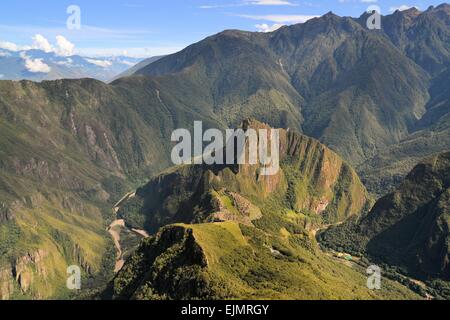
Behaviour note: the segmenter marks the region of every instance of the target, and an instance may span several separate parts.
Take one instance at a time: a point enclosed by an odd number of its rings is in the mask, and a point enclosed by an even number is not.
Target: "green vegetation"
[[[358,255],[366,255],[377,262],[397,267],[399,272],[438,286],[434,293],[438,296],[448,296],[445,285],[436,280],[448,281],[450,277],[448,261],[450,254],[448,243],[449,239],[450,218],[450,153],[446,152],[429,158],[416,166],[401,185],[392,193],[380,199],[369,213],[358,220],[350,220],[343,224],[330,229],[320,235],[321,242],[325,245],[338,251],[343,251]]]
[[[15,253],[21,235],[21,231],[17,224],[13,221],[0,224],[0,263],[4,263],[8,261],[1,261],[11,256]]]
[[[140,229],[144,229],[145,221],[145,216],[142,215],[141,210],[143,204],[143,200],[139,197],[134,197],[123,204],[120,208],[117,214],[117,218],[126,218],[126,222],[129,227]]]
[[[126,299],[190,299],[194,298],[223,299],[417,299],[420,297],[404,287],[388,280],[382,291],[371,291],[367,289],[362,268],[351,268],[332,260],[317,250],[308,235],[291,235],[287,238],[253,227],[241,225],[232,222],[192,225],[177,225],[163,228],[155,237],[145,241],[138,250],[127,262],[123,269],[116,277],[112,285],[115,298]],[[310,247],[305,247],[304,243],[309,243]],[[305,237],[303,241],[296,240]]]

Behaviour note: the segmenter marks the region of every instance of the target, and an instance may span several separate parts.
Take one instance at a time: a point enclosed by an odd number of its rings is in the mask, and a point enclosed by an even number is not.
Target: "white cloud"
[[[107,60],[103,60],[89,59],[85,59],[90,63],[96,65],[103,68],[107,68],[111,66],[112,64],[112,62]]]
[[[49,73],[51,70],[50,66],[49,66],[43,62],[43,59],[32,59],[29,58],[25,59],[25,66],[29,72],[36,73]]]
[[[74,52],[75,46],[74,44],[73,44],[64,37],[60,35],[59,34],[56,38],[57,46],[56,53],[61,56],[72,56]]]
[[[397,7],[392,7],[388,10],[391,12],[393,12],[397,10],[402,11],[403,11],[413,8],[413,7],[418,9],[420,7],[416,6],[402,5],[401,5]]]
[[[272,32],[282,27],[284,25],[282,24],[274,24],[270,26],[271,25],[265,24],[258,24],[254,26],[256,27],[258,31],[263,32]]]
[[[153,56],[157,56],[171,54],[179,51],[186,47],[188,43],[180,45],[172,45],[157,47],[110,47],[112,48],[104,47],[93,47],[77,48],[74,45],[72,55],[76,54],[89,57],[121,56],[125,56],[139,58],[147,58]],[[50,46],[55,53],[62,56],[67,56],[70,52],[72,43],[65,37],[57,34],[56,39],[56,49],[47,41]],[[4,41],[0,41],[0,49],[18,52],[19,51],[26,51],[32,49],[38,49],[37,45],[31,46],[27,45],[22,46],[11,42]],[[9,32],[15,32],[15,29],[8,29]],[[98,36],[101,37],[106,36],[104,33]],[[2,27],[0,24],[0,32],[2,31]],[[67,42],[61,40],[64,38]],[[48,45],[46,49],[50,49]],[[38,39],[42,40],[40,36]],[[45,40],[41,43],[44,44]],[[36,38],[37,35],[32,38]]]
[[[134,66],[136,63],[124,60],[119,60],[118,62],[125,65],[130,66]]]
[[[29,46],[20,46],[14,43],[6,41],[0,41],[0,49],[3,49],[16,52],[16,51],[27,50],[31,49],[31,47]]]
[[[66,60],[54,62],[59,65],[70,66],[72,65],[73,61],[71,58],[67,58]]]
[[[0,51],[0,57],[7,57],[12,55],[8,52],[6,51],[5,51]]]
[[[4,77],[4,75],[2,74],[0,74],[0,79]]]
[[[18,46],[15,44],[11,42],[4,41],[0,41],[0,48],[12,51],[18,51]]]
[[[40,34],[36,34],[32,39],[33,39],[33,48],[41,50],[47,53],[53,52],[54,50],[50,43],[49,42],[45,37]]]
[[[68,40],[64,36],[58,35],[56,37],[56,48],[54,48],[46,38],[40,34],[37,34],[32,37],[33,42],[31,46],[20,46],[14,43],[5,41],[0,41],[0,49],[5,49],[11,51],[26,51],[32,49],[42,50],[47,53],[51,53],[52,52],[60,56],[69,56],[74,55],[75,45]]]
[[[236,16],[248,19],[265,21],[272,22],[272,24],[267,23],[255,24],[257,31],[262,32],[272,32],[278,29],[287,24],[291,24],[304,23],[309,20],[319,16],[301,15],[253,15],[241,14]]]
[[[27,56],[26,52],[22,51],[21,53],[20,51],[20,57],[25,61],[25,65],[26,69],[30,72],[37,73],[49,73],[51,70],[50,66],[49,66],[43,62],[43,59],[32,59],[31,57]]]

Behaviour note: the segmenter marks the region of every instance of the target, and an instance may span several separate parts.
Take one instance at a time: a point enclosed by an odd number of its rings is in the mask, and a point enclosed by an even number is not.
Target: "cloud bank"
[[[41,50],[47,53],[54,53],[60,56],[70,56],[74,55],[75,45],[68,40],[63,36],[60,35],[56,36],[56,46],[53,46],[42,34],[37,34],[32,37],[32,45],[28,46],[21,46],[11,42],[5,41],[0,41],[0,49],[2,49],[16,52],[21,51],[27,51],[32,49]]]

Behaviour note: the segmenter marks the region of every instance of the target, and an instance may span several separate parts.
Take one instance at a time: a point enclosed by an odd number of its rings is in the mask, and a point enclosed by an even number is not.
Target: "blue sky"
[[[239,29],[251,31],[264,31],[271,30],[282,24],[289,24],[301,22],[313,16],[321,15],[331,11],[339,15],[358,16],[371,5],[379,5],[383,14],[389,14],[394,8],[415,6],[424,11],[431,5],[438,5],[444,1],[410,0],[237,0],[67,0],[13,0],[0,2],[0,48],[16,46],[17,50],[31,46],[42,45],[42,38],[38,41],[32,39],[37,34],[42,35],[52,46],[56,46],[56,36],[62,36],[74,45],[74,52],[95,56],[125,53],[134,56],[150,56],[175,52],[192,43],[225,29]],[[67,30],[66,23],[68,18],[67,9],[69,5],[78,5],[81,11],[81,30]]]

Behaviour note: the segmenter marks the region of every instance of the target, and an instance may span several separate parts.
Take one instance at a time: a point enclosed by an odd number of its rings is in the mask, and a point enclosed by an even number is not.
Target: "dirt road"
[[[114,272],[117,273],[123,267],[124,263],[123,254],[122,249],[120,243],[120,230],[116,230],[125,227],[125,222],[123,219],[119,219],[112,222],[108,229],[108,231],[112,237],[117,251],[115,268]]]

